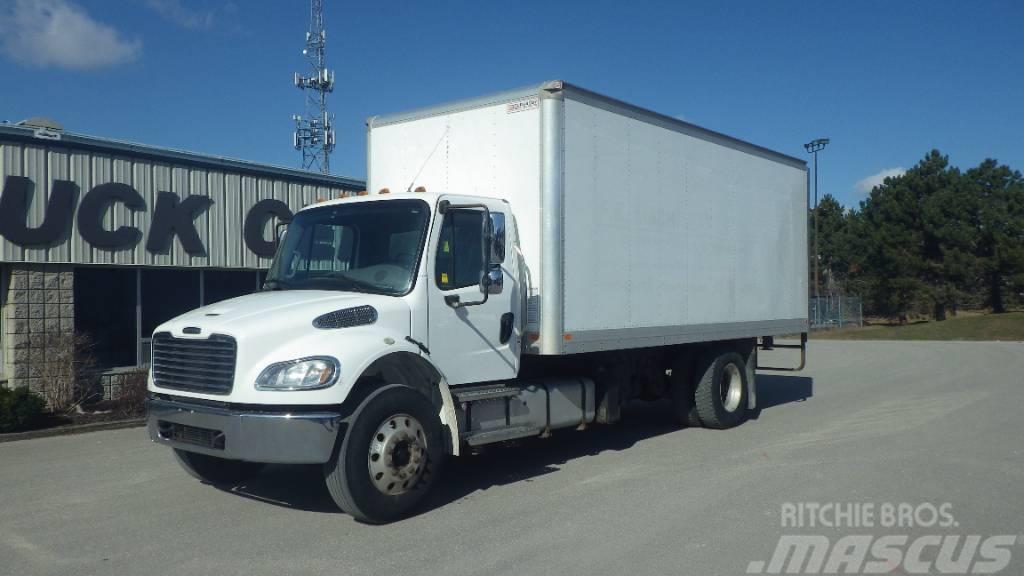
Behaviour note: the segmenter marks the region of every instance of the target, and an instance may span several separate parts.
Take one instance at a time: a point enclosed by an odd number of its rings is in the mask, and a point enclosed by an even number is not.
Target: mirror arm
[[[279,242],[282,236],[281,231],[282,227],[286,229],[291,223],[291,219],[280,218],[274,227],[274,236],[275,242]]]

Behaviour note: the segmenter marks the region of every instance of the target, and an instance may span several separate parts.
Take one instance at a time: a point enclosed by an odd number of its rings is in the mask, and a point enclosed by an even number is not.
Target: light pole
[[[818,152],[824,149],[830,142],[828,138],[818,138],[804,145],[807,152],[813,154],[814,160],[814,202],[813,206],[814,210],[814,244],[813,248],[814,256],[814,294],[816,301],[819,296],[819,272],[818,274],[819,263],[818,244],[819,240],[818,217],[817,206],[818,208],[818,163],[817,165]]]

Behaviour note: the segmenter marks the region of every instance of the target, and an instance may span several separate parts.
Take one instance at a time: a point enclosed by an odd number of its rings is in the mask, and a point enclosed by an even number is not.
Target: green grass
[[[872,340],[930,340],[973,341],[1024,341],[1024,312],[1010,312],[1005,314],[973,313],[964,313],[941,322],[931,321],[923,321],[900,325],[879,324],[856,328],[848,328],[825,331],[811,332],[810,339]]]

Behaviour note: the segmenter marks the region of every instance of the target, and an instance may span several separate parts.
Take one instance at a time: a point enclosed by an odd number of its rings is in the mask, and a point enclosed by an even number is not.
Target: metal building
[[[147,364],[148,336],[156,325],[191,308],[258,290],[274,251],[275,223],[307,204],[354,193],[365,188],[363,181],[67,133],[51,121],[36,119],[16,125],[0,125],[0,357],[0,386],[40,385],[48,335],[77,333],[88,335],[94,344],[93,354],[102,369]]]

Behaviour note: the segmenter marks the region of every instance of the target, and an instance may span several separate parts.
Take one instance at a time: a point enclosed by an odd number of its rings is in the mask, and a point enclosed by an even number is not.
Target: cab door
[[[483,241],[485,211],[481,208],[458,208],[460,204],[481,203],[480,199],[475,198],[464,203],[451,196],[452,207],[437,216],[440,225],[435,225],[431,243],[432,257],[429,261],[429,345],[431,359],[442,371],[451,385],[515,378],[518,371],[520,343],[519,320],[521,295],[515,272],[517,268],[516,253],[510,248],[514,241],[514,226],[505,226],[513,221],[507,204],[497,201],[485,201],[491,220],[490,262],[486,271],[491,280],[485,303],[480,281],[485,271],[480,249]],[[453,295],[465,306],[452,307]]]

